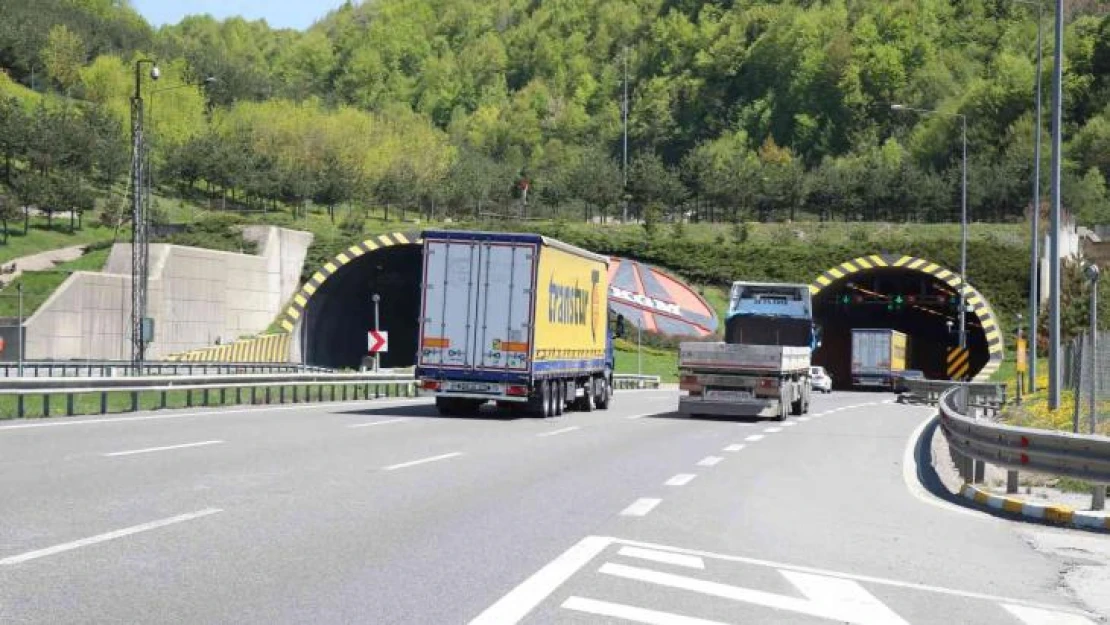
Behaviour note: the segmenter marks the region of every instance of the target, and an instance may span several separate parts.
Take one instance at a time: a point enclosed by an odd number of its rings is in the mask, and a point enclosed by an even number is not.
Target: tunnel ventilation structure
[[[850,329],[869,327],[894,328],[909,334],[911,355],[917,338],[918,363],[912,358],[906,367],[925,370],[926,376],[944,378],[945,350],[954,345],[955,334],[945,327],[946,320],[958,319],[958,306],[952,304],[962,292],[970,309],[967,315],[971,373],[975,381],[986,381],[1000,367],[1004,354],[1003,341],[995,313],[987,300],[956,273],[926,259],[906,255],[876,254],[856,258],[826,270],[809,287],[814,300],[814,315],[826,331],[822,347],[814,355],[815,364],[826,365],[839,385],[850,379]],[[947,308],[936,304],[947,299]]]

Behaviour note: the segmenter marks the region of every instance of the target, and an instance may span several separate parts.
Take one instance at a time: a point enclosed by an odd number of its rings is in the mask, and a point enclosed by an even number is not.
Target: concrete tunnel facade
[[[893,328],[910,336],[909,368],[923,369],[928,377],[946,378],[946,351],[956,343],[945,321],[957,318],[958,310],[939,308],[928,302],[928,293],[943,293],[955,299],[962,290],[968,304],[968,377],[985,380],[997,369],[1003,359],[1003,342],[995,313],[985,298],[955,273],[926,259],[898,254],[874,254],[853,259],[826,270],[810,285],[816,321],[823,329],[823,345],[814,353],[814,363],[826,366],[840,387],[850,376],[850,329],[861,327]],[[414,364],[418,330],[419,288],[422,264],[420,232],[381,234],[351,246],[320,268],[293,298],[280,324],[293,335],[292,359],[323,367],[350,368],[366,363],[366,330],[372,327],[374,310],[371,294],[380,293],[380,327],[390,331],[390,351],[382,356],[382,367],[406,367]],[[840,305],[839,298],[846,294],[895,292],[923,297],[895,312],[887,311],[869,297],[868,306]]]

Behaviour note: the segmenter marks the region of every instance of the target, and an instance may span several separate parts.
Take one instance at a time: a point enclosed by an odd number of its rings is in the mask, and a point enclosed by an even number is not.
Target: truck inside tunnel
[[[406,367],[414,365],[417,341],[422,260],[420,244],[405,244],[377,249],[367,253],[342,266],[326,280],[307,302],[301,328],[307,364],[338,369],[354,369],[360,367],[367,356],[367,332],[374,328],[374,293],[379,293],[379,329],[389,332],[389,350],[380,357],[382,368]]]
[[[947,379],[946,362],[948,348],[958,346],[959,296],[955,289],[931,275],[910,269],[885,267],[854,274],[825,286],[814,298],[814,318],[822,333],[822,344],[814,353],[814,364],[824,366],[832,377],[836,388],[845,389],[851,388],[851,334],[853,328],[888,328],[906,333],[908,342],[907,369],[920,369],[929,379]],[[976,314],[969,311],[966,315],[970,375],[977,373],[990,359],[985,333]]]

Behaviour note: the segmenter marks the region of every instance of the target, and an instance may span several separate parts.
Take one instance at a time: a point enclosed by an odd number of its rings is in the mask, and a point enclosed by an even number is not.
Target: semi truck
[[[894,390],[898,375],[906,369],[907,337],[904,333],[891,329],[858,328],[852,330],[851,353],[851,380],[854,387],[886,388]]]
[[[613,349],[608,320],[608,258],[547,237],[531,234],[453,231],[427,231],[423,233],[423,270],[419,342],[415,374],[425,395],[433,395],[439,413],[449,415],[472,413],[491,400],[507,410],[543,417],[559,415],[568,407],[586,411],[609,408],[612,396]]]
[[[789,414],[800,415],[808,412],[811,392],[809,376],[812,351],[819,345],[818,331],[813,322],[811,295],[808,285],[746,282],[733,282],[723,342],[685,342],[680,344],[679,365],[680,389],[687,393],[679,398],[679,413],[685,415],[770,416],[783,421]]]

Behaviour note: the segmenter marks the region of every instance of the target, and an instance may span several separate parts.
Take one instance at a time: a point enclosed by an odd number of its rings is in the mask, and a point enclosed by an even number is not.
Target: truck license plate
[[[449,386],[449,390],[467,392],[490,392],[492,389],[492,385],[487,383],[463,382],[454,382]]]
[[[735,401],[751,399],[752,395],[749,391],[726,390],[708,390],[706,396],[710,399],[722,401]]]

